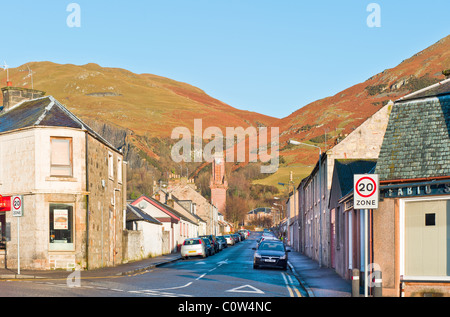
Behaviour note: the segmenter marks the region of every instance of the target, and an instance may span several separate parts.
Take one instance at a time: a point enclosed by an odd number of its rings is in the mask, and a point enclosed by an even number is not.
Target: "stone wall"
[[[88,268],[92,269],[107,266],[113,266],[122,263],[122,237],[124,226],[124,211],[126,208],[126,203],[123,191],[126,190],[126,179],[123,172],[126,167],[123,163],[123,158],[121,154],[111,149],[91,136],[88,136],[88,178],[89,182],[88,187],[89,195],[88,199],[89,209],[89,231]],[[122,163],[122,182],[119,181],[119,177],[120,170],[117,165]],[[112,162],[112,171],[112,175],[110,175],[109,167]]]

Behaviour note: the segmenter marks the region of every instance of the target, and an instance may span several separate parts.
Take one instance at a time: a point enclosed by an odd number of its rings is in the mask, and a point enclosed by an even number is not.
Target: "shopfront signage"
[[[397,198],[412,197],[434,195],[441,195],[450,194],[450,183],[445,183],[435,184],[429,183],[410,185],[405,184],[404,186],[395,185],[393,186],[382,186],[385,188],[381,188],[382,197],[387,198]]]
[[[0,196],[0,211],[11,211],[11,197],[9,196]]]

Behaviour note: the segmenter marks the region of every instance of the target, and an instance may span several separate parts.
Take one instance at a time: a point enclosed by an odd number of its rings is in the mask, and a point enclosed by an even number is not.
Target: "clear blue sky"
[[[253,111],[280,118],[288,115],[311,102],[334,94],[398,64],[403,60],[433,44],[450,33],[448,18],[450,0],[385,0],[381,1],[349,0],[306,1],[302,0],[134,0],[127,1],[81,0],[29,0],[0,1],[0,26],[2,37],[0,44],[0,62],[6,61],[11,68],[33,61],[47,61],[80,65],[92,62],[107,67],[119,67],[138,73],[151,73],[189,83],[236,108]],[[66,9],[70,2],[79,3],[81,10],[81,28],[69,28],[65,21],[70,14]],[[368,28],[366,21],[370,13],[366,11],[367,5],[374,2],[381,6],[381,28]]]

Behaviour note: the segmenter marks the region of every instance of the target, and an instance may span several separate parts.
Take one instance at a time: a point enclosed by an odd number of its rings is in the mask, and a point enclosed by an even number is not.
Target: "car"
[[[232,235],[233,239],[234,237],[235,243],[237,243],[241,241],[239,235],[235,233],[233,234]]]
[[[208,256],[208,252],[205,244],[201,238],[189,238],[185,239],[181,247],[181,256],[186,259],[192,256],[200,256],[204,258]]]
[[[205,238],[209,239],[212,246],[214,247],[215,253],[218,253],[220,251],[219,246],[219,244],[217,240],[216,239],[215,235],[202,235],[201,238]]]
[[[217,236],[216,238],[220,245],[220,249],[222,250],[228,247],[227,242],[224,236]]]
[[[244,239],[248,238],[249,234],[250,234],[249,230],[246,229],[242,229],[238,231],[239,233],[243,235]]]
[[[288,254],[291,250],[287,250],[285,246],[281,241],[271,240],[261,242],[257,248],[251,248],[255,250],[253,262],[253,268],[256,269],[261,266],[282,268],[283,270],[287,270]]]
[[[239,230],[238,234],[240,237],[241,241],[245,240],[246,236],[246,234],[244,232],[240,231]]]
[[[257,248],[261,242],[264,241],[270,240],[271,241],[281,241],[273,235],[269,234],[265,234],[267,235],[263,235],[256,241],[257,243]]]
[[[205,245],[207,255],[210,256],[214,255],[216,253],[214,248],[209,239],[207,238],[201,238]]]
[[[235,241],[233,237],[231,236],[233,235],[224,235],[224,237],[227,243],[227,245],[234,245],[235,243]]]

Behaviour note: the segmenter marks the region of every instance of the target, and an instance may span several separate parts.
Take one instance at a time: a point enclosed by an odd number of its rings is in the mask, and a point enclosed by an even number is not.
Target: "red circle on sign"
[[[377,188],[376,183],[372,178],[368,177],[364,177],[360,179],[359,179],[357,183],[356,184],[355,189],[358,194],[359,195],[363,197],[367,198],[371,196],[375,193],[376,189]],[[361,194],[359,190],[358,191],[358,186],[361,181],[366,179],[370,180],[373,184],[374,187],[372,192],[368,195],[365,195]]]
[[[21,201],[19,197],[15,197],[13,203],[13,208],[16,209],[20,209],[21,205]],[[16,202],[18,199],[18,206],[16,206]]]

